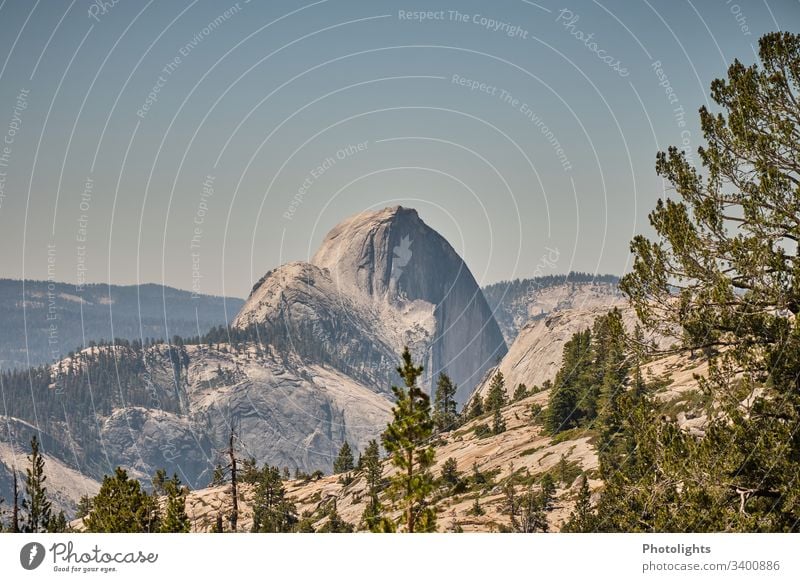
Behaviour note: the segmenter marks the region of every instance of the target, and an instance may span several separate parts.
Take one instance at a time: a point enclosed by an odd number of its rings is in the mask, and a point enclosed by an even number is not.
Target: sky
[[[656,152],[675,144],[695,159],[702,139],[696,110],[710,103],[709,86],[737,58],[747,64],[756,63],[759,35],[776,30],[800,31],[800,4],[797,0],[729,1],[460,1],[174,1],[4,0],[0,12],[0,277],[46,279],[75,283],[160,283],[197,292],[245,297],[263,273],[287,261],[309,259],[329,229],[351,214],[399,204],[416,208],[424,221],[442,234],[465,259],[479,283],[571,271],[621,274],[630,268],[629,240],[637,233],[651,233],[646,216],[658,198],[671,194],[654,170]]]

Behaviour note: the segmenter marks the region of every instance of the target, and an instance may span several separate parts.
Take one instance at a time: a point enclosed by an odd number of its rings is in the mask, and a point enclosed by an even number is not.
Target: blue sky
[[[256,279],[282,262],[307,259],[333,225],[352,213],[397,204],[416,207],[425,221],[442,233],[465,258],[479,282],[575,270],[622,274],[629,266],[628,242],[636,232],[648,232],[647,213],[666,188],[653,171],[656,152],[674,143],[693,152],[702,143],[697,121],[697,107],[708,102],[708,86],[735,58],[754,63],[759,35],[774,30],[800,31],[800,2],[785,0],[754,2],[713,1],[569,2],[506,0],[493,2],[199,1],[110,3],[6,0],[0,10],[0,134],[11,140],[0,163],[0,276],[112,283],[157,282],[208,293],[245,296]]]

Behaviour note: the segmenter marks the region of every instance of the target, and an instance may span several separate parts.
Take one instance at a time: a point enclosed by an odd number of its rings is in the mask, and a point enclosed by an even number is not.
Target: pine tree
[[[502,372],[498,371],[493,377],[491,381],[484,405],[487,411],[494,412],[499,410],[507,404],[507,397],[505,389],[505,381]]]
[[[519,383],[513,395],[513,403],[526,398],[529,394],[527,387],[524,383]]]
[[[238,459],[235,444],[236,434],[232,425],[229,437],[229,444],[227,453],[230,460],[228,467],[230,469],[231,483],[231,511],[229,520],[233,534],[237,532],[239,512],[238,481]]]
[[[348,472],[354,470],[354,458],[352,450],[348,442],[345,440],[340,449],[338,455],[334,462],[333,469],[335,474],[339,474]]]
[[[24,528],[24,532],[33,533],[47,531],[51,518],[51,503],[48,499],[47,490],[45,486],[46,477],[44,473],[45,463],[40,451],[38,438],[34,435],[31,441],[31,453],[28,457],[30,466],[26,471],[25,496],[23,500],[23,507],[27,512],[27,518]]]
[[[161,483],[160,488],[167,497],[165,507],[164,516],[161,522],[159,531],[163,533],[182,533],[189,532],[191,526],[189,518],[185,511],[186,497],[188,490],[184,487],[176,474],[169,480],[164,479],[165,472],[161,475],[157,474]]]
[[[210,487],[217,487],[223,485],[225,482],[225,475],[223,467],[221,465],[217,464],[214,469],[212,476],[211,482],[209,484]]]
[[[562,528],[561,532],[582,533],[587,533],[595,531],[595,518],[591,504],[591,493],[585,473],[581,478],[579,491],[574,510],[572,511],[568,520]]]
[[[47,531],[49,533],[64,533],[70,530],[69,526],[67,522],[66,517],[63,511],[59,511],[58,513],[50,519],[48,524]]]
[[[328,520],[322,525],[318,531],[320,533],[352,533],[354,529],[353,525],[343,520],[337,511],[337,505],[335,497],[331,502],[331,507],[328,513]]]
[[[438,379],[435,396],[433,418],[436,432],[439,433],[450,430],[455,426],[457,419],[455,395],[457,391],[457,387],[446,374],[441,373]]]
[[[479,497],[480,496],[476,495],[474,502],[470,510],[470,514],[474,516],[481,516],[485,514],[485,512],[480,504]]]
[[[362,515],[362,522],[369,531],[377,533],[394,531],[394,524],[388,519],[384,517],[384,509],[380,501],[380,494],[383,486],[382,479],[383,468],[380,458],[380,450],[377,440],[371,440],[362,456],[362,463],[366,485],[367,504]]]
[[[470,420],[471,419],[478,418],[484,414],[484,405],[483,400],[480,394],[475,394],[472,399],[468,416]]]
[[[546,532],[550,529],[547,520],[547,514],[548,498],[544,490],[537,492],[529,486],[525,494],[520,497],[518,501],[518,516],[516,521],[512,523],[512,528],[519,533],[525,533]]]
[[[471,479],[473,487],[477,487],[486,484],[486,478],[484,474],[480,471],[478,466],[477,461],[473,461],[472,470],[472,474]]]
[[[553,434],[578,426],[580,421],[583,417],[582,404],[582,394],[586,393],[587,378],[591,373],[593,362],[591,356],[591,330],[575,333],[570,340],[564,346],[561,366],[549,395],[548,404],[544,420],[545,428]]]
[[[434,449],[428,442],[433,432],[429,397],[417,385],[417,379],[422,374],[423,368],[414,365],[408,347],[402,353],[402,366],[397,369],[405,384],[405,389],[393,386],[396,403],[393,409],[393,418],[383,435],[384,448],[389,452],[391,461],[398,471],[390,479],[390,493],[403,512],[402,520],[407,533],[436,531],[436,515],[434,509],[430,506],[428,498],[433,489],[433,478],[429,470],[434,462]]]
[[[105,476],[99,492],[92,502],[92,511],[83,522],[88,533],[150,533],[158,531],[160,526],[160,515],[157,500],[145,492],[137,480],[129,478],[125,470],[118,467],[113,476]]]
[[[711,82],[711,96],[722,112],[700,108],[700,122],[707,145],[699,150],[702,174],[677,147],[657,154],[656,171],[672,185],[676,199],[659,200],[649,218],[657,236],[653,241],[639,235],[632,241],[633,269],[620,283],[646,329],[671,334],[680,329],[681,347],[691,354],[701,351],[710,357],[708,378],[701,380],[701,390],[714,397],[715,409],[700,438],[687,434],[662,415],[645,397],[624,430],[635,443],[634,453],[608,478],[598,505],[600,524],[608,530],[669,531],[798,531],[800,527],[800,391],[800,282],[796,247],[800,236],[800,214],[798,210],[800,106],[800,35],[776,31],[759,40],[760,65],[746,66],[736,59],[723,78]],[[646,473],[645,466],[660,468]]]
[[[540,480],[541,491],[542,507],[546,512],[552,510],[555,497],[556,487],[554,479],[550,473],[545,473]]]
[[[277,467],[272,467],[265,465],[261,470],[260,475],[255,487],[253,501],[253,523],[251,531],[267,533],[284,533],[292,531],[298,520],[295,505],[286,497],[280,471]]]
[[[501,413],[500,409],[496,409],[493,414],[492,434],[498,435],[506,431],[506,423]]]
[[[92,498],[85,494],[80,497],[78,502],[76,510],[75,519],[80,519],[85,517],[91,512],[92,504]]]
[[[457,462],[455,458],[450,457],[442,464],[441,475],[441,479],[443,483],[450,487],[454,487],[458,485],[460,481],[460,475],[457,468]]]
[[[162,468],[156,470],[156,472],[151,480],[153,487],[153,491],[158,495],[166,495],[166,490],[165,486],[167,482],[166,470]]]

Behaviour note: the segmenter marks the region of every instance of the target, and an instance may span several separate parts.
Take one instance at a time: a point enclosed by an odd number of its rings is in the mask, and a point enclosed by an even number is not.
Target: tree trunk
[[[407,527],[408,533],[414,533],[414,523],[413,508],[414,504],[413,499],[413,489],[412,485],[413,477],[413,449],[411,449],[408,454],[407,489],[407,497],[408,501],[407,512]]]
[[[15,468],[13,470],[13,497],[12,522],[11,527],[12,533],[20,533],[19,524],[19,515],[18,492],[18,480]]]
[[[230,520],[233,533],[237,532],[238,512],[237,472],[237,467],[234,446],[234,433],[232,430],[231,433],[229,443],[229,453],[231,465],[231,483],[232,509]]]

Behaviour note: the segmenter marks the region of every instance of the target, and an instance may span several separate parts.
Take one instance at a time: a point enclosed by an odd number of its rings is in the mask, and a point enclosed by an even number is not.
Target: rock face
[[[572,310],[591,310],[621,303],[625,299],[618,287],[618,280],[615,276],[606,275],[594,277],[587,274],[571,274],[559,277],[554,276],[495,283],[484,288],[484,293],[505,338],[510,347],[521,331],[533,321],[543,319],[557,311]]]
[[[306,356],[307,346],[322,352],[319,356],[343,372],[367,382],[387,383],[394,379],[393,368],[403,346],[408,345],[417,359],[423,360],[427,372],[423,383],[430,388],[440,372],[447,373],[458,385],[457,400],[463,403],[485,373],[507,351],[503,336],[471,272],[447,241],[422,221],[415,210],[398,206],[373,212],[364,212],[344,221],[330,231],[309,264],[293,263],[270,272],[257,284],[234,323],[237,327],[263,326],[275,335],[286,331],[288,343]]]
[[[557,309],[547,316],[530,322],[522,328],[503,360],[486,374],[474,393],[484,396],[488,391],[492,376],[498,371],[503,373],[507,393],[510,398],[519,383],[524,383],[529,388],[542,385],[547,380],[553,381],[561,366],[564,346],[575,333],[592,328],[596,318],[605,314],[615,307],[621,310],[624,324],[628,331],[632,332],[638,320],[633,309],[629,307],[623,298],[617,295],[605,295],[605,301],[595,300],[590,307],[579,309]],[[646,341],[654,341],[663,350],[674,342],[674,338],[647,336]]]
[[[242,455],[277,466],[309,472],[317,469],[330,470],[341,443],[346,441],[358,450],[364,450],[370,439],[378,438],[389,418],[392,406],[386,394],[377,393],[340,372],[321,365],[303,363],[296,356],[258,350],[254,347],[236,352],[193,346],[189,348],[190,357],[187,391],[195,425],[203,428],[204,434],[213,445],[210,457],[225,446],[233,421],[241,443]]]

